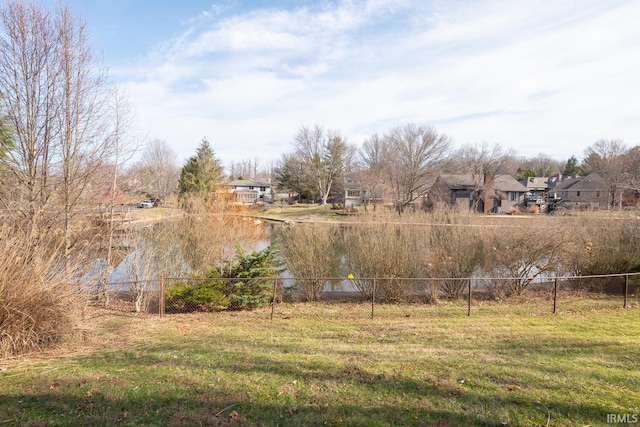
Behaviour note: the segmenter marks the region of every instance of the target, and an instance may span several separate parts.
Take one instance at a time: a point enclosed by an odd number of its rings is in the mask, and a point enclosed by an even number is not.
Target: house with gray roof
[[[259,202],[271,202],[273,199],[272,186],[271,182],[254,180],[236,180],[229,183],[230,191],[235,197],[235,202],[246,204],[251,204]]]
[[[487,213],[492,212],[510,212],[513,207],[523,202],[524,196],[527,192],[527,188],[510,175],[482,176],[476,176],[469,174],[444,174],[439,176],[430,191],[430,199],[434,204],[443,203],[452,207],[457,207],[461,209]]]
[[[610,198],[609,189],[605,180],[598,174],[594,172],[586,176],[575,176],[557,181],[557,183],[549,188],[549,193],[552,193],[555,197],[570,202],[575,205],[580,205],[596,209],[607,209]]]

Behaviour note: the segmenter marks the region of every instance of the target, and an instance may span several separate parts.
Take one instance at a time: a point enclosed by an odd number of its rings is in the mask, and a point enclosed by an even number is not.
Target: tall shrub
[[[578,276],[593,276],[611,274],[616,274],[640,271],[640,220],[631,218],[604,218],[584,218],[575,223],[574,228],[579,229],[581,233],[576,233],[573,240],[574,250],[565,252],[564,262],[571,274]],[[574,282],[578,287],[601,288],[621,281],[621,278],[589,278]]]
[[[299,224],[294,226],[283,229],[280,235],[281,253],[286,265],[287,270],[296,278],[296,287],[301,290],[308,301],[317,301],[321,296],[328,278],[338,276],[341,263],[341,230],[339,226],[328,224]]]
[[[552,230],[548,228],[540,227],[533,223],[529,223],[525,226],[503,227],[496,228],[490,243],[488,250],[486,273],[490,276],[498,279],[494,285],[507,295],[519,295],[537,279],[542,279],[551,274],[557,274],[561,264],[563,249],[568,243],[561,228]]]
[[[428,260],[428,271],[429,277],[440,278],[437,283],[438,288],[447,298],[456,299],[462,295],[467,285],[467,278],[472,277],[484,262],[485,252],[486,228],[469,226],[461,221],[461,217],[451,212],[445,212],[438,217],[434,216],[434,225],[430,228]]]
[[[406,299],[410,292],[412,284],[416,282],[416,278],[424,277],[426,270],[426,255],[428,251],[428,227],[421,225],[399,224],[362,224],[346,228],[344,234],[345,261],[347,270],[355,276],[353,282],[356,287],[366,298],[370,298],[373,292],[374,278],[381,279],[376,281],[376,298],[383,301],[397,301]]]

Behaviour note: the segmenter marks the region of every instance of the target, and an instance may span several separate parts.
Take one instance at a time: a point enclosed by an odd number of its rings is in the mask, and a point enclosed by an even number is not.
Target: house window
[[[254,190],[254,187],[253,186],[249,186],[249,190]]]
[[[596,193],[596,197],[599,198],[600,197],[600,193],[598,190]]]
[[[509,192],[507,193],[508,199],[508,201],[513,202],[515,202],[519,200],[519,193],[515,192]]]
[[[348,190],[347,192],[347,196],[350,197],[360,197],[360,191],[358,190]]]
[[[260,187],[260,191],[263,192],[267,191],[266,190],[266,187]]]
[[[576,193],[576,197],[580,197],[581,193],[582,192],[578,191]]]

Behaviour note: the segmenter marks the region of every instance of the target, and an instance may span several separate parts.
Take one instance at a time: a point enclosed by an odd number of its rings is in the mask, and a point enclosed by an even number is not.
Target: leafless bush
[[[373,283],[372,278],[381,278],[385,279],[376,284],[376,298],[383,301],[396,301],[406,299],[410,292],[413,282],[402,278],[419,278],[425,276],[428,242],[428,226],[401,224],[362,224],[344,229],[345,262],[347,270],[354,275],[354,285],[366,298],[370,298],[373,291]]]
[[[428,269],[429,276],[443,279],[437,281],[439,290],[448,298],[456,299],[462,295],[467,285],[465,278],[472,277],[484,262],[486,229],[472,226],[468,222],[464,221],[464,217],[448,211],[441,211],[433,216],[434,225],[431,227],[429,236]]]
[[[281,253],[285,261],[287,270],[296,277],[303,277],[307,279],[297,281],[296,285],[303,293],[308,301],[315,301],[320,298],[328,277],[338,276],[341,258],[340,252],[341,236],[341,230],[339,226],[324,224],[299,224],[292,227],[284,228],[280,236],[281,242]]]
[[[58,341],[73,328],[81,301],[81,290],[68,283],[63,259],[56,257],[60,253],[53,252],[48,256],[37,257],[32,254],[28,254],[29,248],[25,248],[23,241],[14,231],[2,226],[0,244],[0,356],[32,351]]]
[[[512,278],[508,280],[498,279],[497,286],[504,286],[503,292],[508,295],[512,294],[519,295],[532,283],[536,280],[558,271],[562,255],[563,246],[567,244],[562,229],[552,229],[539,226],[533,223],[528,223],[524,226],[497,228],[489,241],[491,245],[486,258],[485,271],[491,276],[498,278]]]
[[[250,219],[222,214],[206,214],[202,215],[188,215],[173,224],[174,229],[173,240],[179,244],[184,266],[190,271],[203,274],[207,273],[213,268],[219,268],[230,263],[236,255],[236,243],[246,248],[252,247],[258,242],[266,239],[266,231],[262,225],[254,224]]]
[[[640,271],[640,220],[629,218],[621,219],[617,218],[599,218],[588,217],[577,219],[573,228],[581,231],[574,234],[572,241],[573,250],[565,253],[564,262],[571,274],[578,276],[588,276],[634,272]],[[574,287],[601,289],[609,285],[613,282],[620,282],[620,278],[598,279],[586,279],[574,281]]]

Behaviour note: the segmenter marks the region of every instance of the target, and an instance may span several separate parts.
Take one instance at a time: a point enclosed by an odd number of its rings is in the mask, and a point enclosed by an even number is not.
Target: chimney
[[[495,177],[490,174],[484,174],[484,186],[483,197],[484,213],[488,213],[493,212],[494,208],[494,198],[495,190],[494,192]]]

